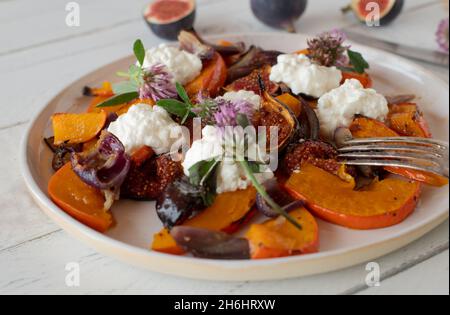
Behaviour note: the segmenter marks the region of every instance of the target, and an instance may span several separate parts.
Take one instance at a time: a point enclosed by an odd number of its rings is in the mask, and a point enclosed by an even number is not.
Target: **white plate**
[[[150,251],[153,234],[161,229],[161,224],[156,216],[153,203],[145,202],[122,201],[114,206],[113,213],[118,223],[116,227],[104,235],[88,228],[63,212],[48,198],[46,186],[52,173],[51,166],[51,154],[41,138],[51,134],[49,119],[54,112],[81,112],[85,110],[88,99],[81,97],[82,88],[87,85],[94,86],[106,80],[112,80],[116,71],[126,69],[133,59],[128,57],[98,70],[77,81],[50,101],[34,119],[24,140],[21,165],[26,183],[33,197],[46,214],[69,233],[101,252],[129,263],[159,272],[192,278],[231,281],[282,279],[321,273],[337,270],[377,258],[400,248],[421,237],[445,220],[448,216],[449,194],[448,187],[437,189],[426,188],[418,208],[406,221],[394,227],[371,231],[354,231],[320,221],[321,252],[317,254],[259,261],[228,261],[206,260],[168,255]],[[421,98],[420,103],[436,139],[448,140],[449,130],[449,85],[427,71],[401,58],[373,49],[354,45],[354,48],[362,52],[370,62],[376,89],[386,94],[414,93]],[[233,41],[242,41],[269,49],[274,49],[287,52],[299,50],[306,45],[306,37],[302,35],[274,34],[273,33],[220,36]]]

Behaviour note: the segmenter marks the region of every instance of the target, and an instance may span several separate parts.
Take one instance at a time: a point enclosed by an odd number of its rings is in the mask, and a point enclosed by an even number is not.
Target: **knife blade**
[[[449,67],[449,55],[442,52],[429,50],[391,42],[367,36],[344,29],[342,31],[346,33],[349,39],[361,44],[383,50],[405,57],[424,62],[440,66]]]

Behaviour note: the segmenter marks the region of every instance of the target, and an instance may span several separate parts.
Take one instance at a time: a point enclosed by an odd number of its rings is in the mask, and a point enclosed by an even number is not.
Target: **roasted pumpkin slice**
[[[319,231],[317,223],[314,217],[305,209],[301,208],[289,213],[301,226],[303,230],[300,230],[292,224],[287,221],[284,217],[280,217],[273,219],[261,224],[255,224],[251,226],[246,236],[250,243],[251,255],[253,259],[260,259],[273,258],[312,253],[318,252],[319,248]]]
[[[95,138],[103,128],[107,119],[107,112],[100,112],[98,113],[70,114],[54,114],[51,119],[52,121],[54,136],[54,141],[55,145],[60,145],[64,143],[75,144],[87,142]]]
[[[421,184],[417,182],[410,182],[400,179],[390,178],[374,183],[362,191],[354,191],[354,183],[342,181],[340,178],[310,164],[306,164],[298,173],[293,174],[286,184],[287,189],[293,197],[305,201],[308,207],[316,215],[329,222],[350,228],[363,230],[383,228],[395,225],[406,219],[416,208],[421,192]]]
[[[406,103],[402,104],[390,105],[390,111],[388,117],[388,124],[394,131],[403,136],[417,137],[430,138],[432,137],[429,126],[424,117],[422,113],[418,108],[417,104],[411,103]]]
[[[400,136],[398,133],[391,129],[386,125],[379,121],[363,117],[360,117],[355,119],[350,127],[353,137],[358,138],[390,137],[396,137]],[[398,175],[420,182],[433,186],[440,187],[444,186],[448,184],[448,179],[444,177],[434,174],[422,171],[403,168],[395,167],[386,167],[385,169],[389,172]]]
[[[112,214],[104,209],[105,200],[102,193],[98,190],[84,183],[73,171],[70,163],[68,163],[52,176],[48,185],[48,192],[52,200],[64,211],[79,221],[92,228],[100,232],[106,232],[113,224]]]
[[[203,228],[215,231],[221,231],[229,233],[235,233],[241,226],[236,223],[246,224],[248,217],[254,215],[253,207],[256,200],[256,190],[253,188],[249,188],[245,190],[221,194],[217,197],[213,205],[202,212],[182,225],[192,227]],[[168,231],[165,229],[155,235],[153,240],[152,249],[156,251],[172,254],[180,254],[184,252],[178,247]]]
[[[191,82],[186,85],[185,88],[189,96],[193,98],[197,96],[200,92],[204,92],[208,94],[212,97],[214,97],[218,94],[220,90],[225,84],[226,79],[227,75],[227,68],[225,62],[220,54],[216,53],[213,58],[205,64],[202,71],[200,75]]]

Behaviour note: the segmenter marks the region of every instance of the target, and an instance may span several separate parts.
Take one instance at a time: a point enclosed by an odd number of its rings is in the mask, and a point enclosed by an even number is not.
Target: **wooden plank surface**
[[[21,293],[183,293],[187,291],[200,294],[213,293],[221,294],[286,293],[375,293],[400,292],[410,290],[408,286],[422,280],[428,284],[417,288],[427,292],[448,293],[448,286],[437,278],[421,276],[435,270],[448,276],[448,251],[448,222],[411,246],[381,259],[384,272],[389,276],[380,288],[365,290],[365,266],[359,266],[339,272],[313,277],[268,283],[233,283],[229,284],[205,282],[175,278],[144,271],[124,265],[94,252],[66,235],[41,212],[28,194],[21,178],[18,164],[19,156],[18,148],[25,128],[31,117],[57,92],[84,74],[130,53],[130,47],[135,38],[142,38],[148,47],[161,42],[151,35],[141,17],[141,10],[146,0],[115,1],[107,0],[78,0],[81,7],[81,27],[72,29],[65,25],[65,1],[51,0],[1,0],[0,5],[0,82],[1,90],[0,141],[3,145],[0,168],[0,293],[14,292]],[[203,34],[274,31],[258,22],[251,14],[247,0],[200,0],[196,27]],[[434,28],[439,15],[445,16],[439,9],[441,1],[428,1],[408,0],[405,13],[393,27],[375,31],[375,36],[432,48]],[[341,16],[338,8],[348,0],[336,1],[335,6],[323,5],[330,1],[311,1],[306,15],[298,22],[297,29],[302,32],[313,34],[336,27],[361,28],[353,19]],[[82,265],[82,286],[76,290],[65,286],[65,264],[72,261]],[[424,65],[447,81],[448,70]],[[405,274],[411,282],[403,282]],[[435,18],[429,19],[431,13]]]

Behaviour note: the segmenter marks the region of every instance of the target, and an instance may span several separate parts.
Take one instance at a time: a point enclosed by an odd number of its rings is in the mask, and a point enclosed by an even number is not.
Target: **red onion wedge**
[[[265,187],[267,192],[274,201],[287,212],[295,210],[303,206],[303,202],[298,200],[294,200],[288,193],[281,188],[276,179],[272,179],[265,183]],[[265,216],[271,218],[277,218],[280,214],[271,207],[260,194],[257,194],[256,202],[257,210]]]
[[[250,259],[250,248],[248,240],[231,236],[223,232],[218,232],[209,230],[184,226],[176,226],[171,231],[171,235],[179,246],[196,257],[202,258],[215,259],[229,260],[233,259],[238,260]]]
[[[95,148],[87,152],[79,153],[73,153],[71,157],[72,167],[74,171],[86,184],[102,190],[106,190],[120,187],[125,179],[130,168],[130,158],[125,152],[125,148],[118,138],[106,131],[103,131]]]

